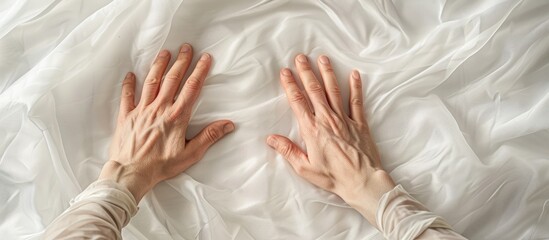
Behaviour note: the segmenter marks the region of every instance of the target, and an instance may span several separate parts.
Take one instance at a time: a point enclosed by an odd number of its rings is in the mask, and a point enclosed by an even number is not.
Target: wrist
[[[114,160],[108,160],[105,164],[102,169],[98,180],[111,180],[128,189],[128,190],[134,197],[137,204],[141,200],[144,195],[151,189],[153,185],[150,177],[142,174],[132,169],[128,166],[123,165],[118,162]]]
[[[388,192],[392,190],[396,186],[394,182],[388,173],[383,170],[377,170],[371,174],[363,184],[357,186],[357,188],[351,193],[346,195],[343,199],[352,207],[364,216],[373,226],[378,227],[375,220],[378,204],[383,195]]]

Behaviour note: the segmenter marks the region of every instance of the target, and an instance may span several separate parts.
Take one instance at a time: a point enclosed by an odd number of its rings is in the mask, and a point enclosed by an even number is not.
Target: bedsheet
[[[549,0],[432,0],[418,1],[396,0],[320,1],[252,0],[93,0],[0,0],[0,239],[39,239],[45,227],[68,206],[70,200],[97,178],[102,165],[108,159],[108,148],[115,124],[122,78],[127,71],[136,71],[139,89],[154,57],[162,47],[175,51],[183,41],[191,43],[196,52],[210,52],[215,60],[193,115],[189,132],[190,137],[208,123],[219,118],[233,119],[238,130],[213,147],[199,163],[180,176],[160,184],[141,201],[139,212],[123,232],[124,239],[382,239],[382,235],[338,197],[314,187],[297,176],[286,162],[263,143],[269,133],[283,134],[300,143],[298,128],[277,78],[280,67],[290,66],[295,55],[303,51],[313,58],[323,53],[330,56],[341,84],[344,98],[348,96],[346,75],[356,67],[364,79],[365,103],[369,122],[382,156],[382,162],[393,178],[430,209],[445,218],[458,232],[471,239],[549,239]]]

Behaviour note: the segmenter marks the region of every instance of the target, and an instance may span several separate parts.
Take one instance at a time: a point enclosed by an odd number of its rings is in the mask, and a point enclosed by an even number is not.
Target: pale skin
[[[359,73],[355,70],[349,75],[350,95],[349,103],[350,115],[345,114],[340,90],[331,64],[327,56],[320,56],[317,61],[323,82],[319,81],[313,72],[306,55],[300,54],[295,58],[295,63],[299,77],[306,91],[301,90],[296,82],[290,69],[285,68],[280,71],[280,80],[300,128],[300,134],[305,143],[307,151],[303,151],[300,147],[286,137],[278,135],[268,136],[267,143],[287,160],[298,175],[315,185],[323,189],[336,194],[358,211],[374,226],[376,226],[375,215],[378,203],[383,194],[393,189],[395,185],[388,173],[383,170],[378,151],[369,129],[364,113],[361,78]]]
[[[150,190],[159,182],[173,177],[183,172],[201,159],[209,147],[226,135],[234,130],[234,124],[228,120],[221,120],[214,122],[207,126],[192,139],[186,140],[186,132],[191,116],[193,106],[198,97],[212,62],[211,56],[206,53],[201,56],[190,76],[186,80],[178,97],[176,93],[179,88],[192,60],[192,47],[185,43],[180,49],[178,56],[172,67],[165,74],[170,58],[170,53],[166,50],[161,51],[154,62],[144,82],[141,99],[137,105],[134,101],[136,80],[134,73],[128,73],[123,83],[120,107],[116,130],[112,142],[110,150],[110,159],[104,166],[98,180],[109,179],[119,183],[128,188],[138,202]]]
[[[305,55],[301,54],[296,57],[295,63],[299,77],[305,87],[305,91],[299,88],[291,71],[285,67],[280,73],[280,80],[299,125],[301,135],[307,147],[306,152],[286,137],[278,135],[269,135],[266,142],[288,161],[297,174],[318,187],[336,194],[358,211],[374,226],[377,204],[382,195],[395,187],[393,180],[382,167],[378,151],[370,133],[364,113],[361,78],[357,70],[353,71],[349,77],[350,85],[349,114],[345,113],[339,87],[329,59],[325,56],[318,57],[318,64],[323,82],[320,82],[311,69],[311,65]],[[170,58],[170,53],[164,50],[159,53],[145,80],[141,98],[137,104],[134,100],[136,81],[132,73],[128,74],[123,82],[119,116],[110,151],[110,159],[102,169],[99,180],[110,179],[128,188],[135,198],[137,202],[159,182],[176,176],[198,162],[212,145],[234,130],[235,126],[229,119],[216,121],[207,126],[193,138],[186,140],[186,132],[191,116],[193,106],[198,97],[212,62],[212,57],[208,54],[203,54],[188,79],[182,82],[192,60],[192,47],[185,43],[181,48],[173,66],[166,72]],[[183,84],[180,94],[175,94]]]

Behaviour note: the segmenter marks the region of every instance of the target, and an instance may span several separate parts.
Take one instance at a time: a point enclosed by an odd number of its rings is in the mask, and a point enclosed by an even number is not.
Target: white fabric
[[[128,224],[137,211],[136,201],[128,189],[111,180],[103,180],[94,182],[75,198],[71,202],[71,206],[51,223],[47,227],[43,239],[121,239],[121,229]],[[388,240],[439,239],[447,239],[464,240],[462,236],[456,233],[443,219],[429,211],[420,203],[408,194],[399,184],[393,189],[382,196],[376,215],[376,223],[379,229]]]
[[[157,186],[140,204],[141,209],[122,234],[127,239],[381,239],[382,235],[336,196],[317,189],[294,174],[286,163],[263,143],[268,133],[280,133],[299,141],[298,128],[278,81],[279,67],[292,65],[295,54],[303,52],[314,58],[320,54],[330,55],[346,97],[347,75],[353,67],[359,69],[364,79],[366,108],[373,133],[380,148],[383,163],[395,180],[432,211],[441,216],[458,232],[471,239],[549,239],[549,82],[549,1],[538,0],[386,1],[314,1],[116,0],[70,1],[48,0],[0,0],[0,219],[0,233],[4,239],[38,239],[46,225],[67,208],[70,200],[96,179],[106,158],[117,112],[121,82],[126,72],[134,69],[141,84],[154,55],[163,47],[175,51],[182,42],[192,43],[196,52],[211,52],[215,62],[194,113],[189,135],[193,135],[209,122],[221,118],[234,119],[237,131],[212,148],[201,162],[180,176]]]

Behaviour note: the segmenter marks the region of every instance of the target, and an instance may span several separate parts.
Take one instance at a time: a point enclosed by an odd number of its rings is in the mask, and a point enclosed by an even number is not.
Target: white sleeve
[[[136,214],[138,209],[133,195],[124,187],[110,180],[104,180],[92,183],[88,188],[71,201],[71,206],[48,226],[45,232],[44,239],[72,239],[76,238],[80,239],[84,238],[89,239],[121,239],[121,229],[128,224],[131,218]]]
[[[376,214],[376,223],[386,239],[410,240],[415,239],[467,239],[454,231],[451,227],[445,220],[431,212],[424,206],[405,191],[400,184],[392,190],[384,194],[379,202]]]

